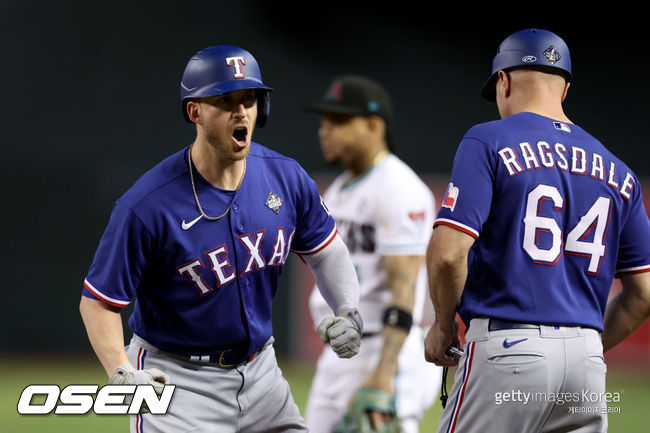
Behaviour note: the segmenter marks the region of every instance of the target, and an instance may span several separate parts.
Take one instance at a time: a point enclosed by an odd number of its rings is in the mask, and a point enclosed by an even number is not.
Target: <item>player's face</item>
[[[318,132],[323,156],[326,162],[331,163],[341,162],[347,165],[349,161],[355,159],[361,150],[360,145],[363,141],[364,132],[367,129],[365,123],[367,120],[360,116],[353,116],[329,113],[324,113],[321,118],[321,123]]]
[[[213,148],[225,159],[239,160],[245,158],[250,150],[250,144],[257,116],[257,96],[255,90],[247,89],[207,98],[201,99],[200,122],[206,142]]]

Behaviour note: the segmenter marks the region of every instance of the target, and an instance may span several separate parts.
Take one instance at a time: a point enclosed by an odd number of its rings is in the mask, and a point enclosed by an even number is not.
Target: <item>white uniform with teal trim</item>
[[[330,355],[331,350],[324,350],[319,360],[306,411],[306,420],[312,433],[327,432],[345,413],[349,399],[377,364],[382,344],[383,314],[391,299],[391,290],[386,284],[386,272],[383,266],[383,257],[394,255],[424,255],[430,238],[435,211],[435,201],[431,191],[410,167],[393,154],[389,154],[353,181],[347,171],[336,178],[322,197],[336,222],[339,233],[348,247],[359,278],[360,294],[359,309],[364,321],[364,334],[375,335],[363,338],[360,353],[352,360],[341,360]],[[414,325],[400,355],[399,369],[395,384],[399,418],[403,421],[404,431],[417,431],[418,421],[434,400],[439,390],[441,369],[424,361],[423,350],[423,326],[432,323],[431,314],[424,315],[425,300],[429,298],[424,263],[418,276],[414,314]],[[309,302],[315,327],[332,312],[315,287]]]

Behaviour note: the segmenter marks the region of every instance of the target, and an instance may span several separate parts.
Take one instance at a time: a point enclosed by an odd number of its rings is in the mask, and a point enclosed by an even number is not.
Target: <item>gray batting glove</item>
[[[155,391],[159,396],[163,393],[164,386],[170,383],[170,378],[167,374],[156,368],[140,370],[135,369],[130,362],[126,362],[117,368],[109,380],[109,384],[124,385],[153,385]],[[124,400],[124,404],[131,404],[133,396],[127,393]],[[141,408],[140,413],[148,413],[150,412],[145,401]]]
[[[350,358],[356,355],[359,351],[363,326],[362,320],[358,311],[355,307],[354,309],[340,309],[336,317],[331,317],[325,318],[317,328],[320,337],[323,343],[329,343],[336,354],[341,358]]]

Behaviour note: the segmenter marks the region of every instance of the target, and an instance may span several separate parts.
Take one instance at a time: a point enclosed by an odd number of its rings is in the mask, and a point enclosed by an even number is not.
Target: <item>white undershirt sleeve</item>
[[[314,254],[306,254],[300,255],[310,268],[314,276],[316,284],[322,296],[335,314],[344,309],[359,308],[359,285],[357,275],[348,250],[338,233],[335,238],[324,248]]]

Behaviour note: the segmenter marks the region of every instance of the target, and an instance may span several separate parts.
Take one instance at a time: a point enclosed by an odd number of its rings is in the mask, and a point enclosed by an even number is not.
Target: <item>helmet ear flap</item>
[[[258,113],[256,123],[256,128],[262,128],[266,123],[270,114],[270,97],[269,92],[265,91],[258,91],[257,101]]]

